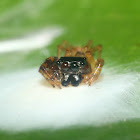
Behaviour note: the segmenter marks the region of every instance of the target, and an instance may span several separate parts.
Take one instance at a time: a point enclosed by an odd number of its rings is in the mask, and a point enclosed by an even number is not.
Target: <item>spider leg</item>
[[[62,44],[57,46],[57,57],[60,58],[62,50],[63,51],[65,52],[64,57],[84,57],[85,53],[87,50],[87,48],[81,48],[81,46],[79,46],[75,47],[69,44],[67,43],[69,42],[63,41]],[[89,41],[88,46],[90,46],[90,42]]]
[[[57,57],[60,58],[62,50],[63,51],[65,51],[65,55],[63,56],[71,56],[72,51],[71,53],[71,51],[73,47],[69,44],[67,43],[69,42],[63,41],[62,44],[57,46]]]
[[[91,49],[90,50],[92,54],[97,51],[98,51],[98,59],[102,58],[101,57],[102,47],[102,45],[96,45],[98,46],[94,47]]]
[[[97,80],[101,72],[104,62],[104,60],[102,59],[97,59],[96,66],[94,70],[95,71],[93,71],[90,73],[84,76],[84,81],[82,81],[90,86],[93,81]]]
[[[88,50],[91,48],[92,44],[92,40],[89,40],[87,44],[87,45],[84,46],[85,49]]]
[[[40,67],[39,71],[44,77],[53,87],[58,86],[56,87],[61,88],[60,83],[55,77],[55,74],[54,76],[52,72],[50,72],[50,68],[49,70],[48,65],[49,65],[51,64],[49,63],[54,61],[54,58],[52,57],[50,57],[47,59],[46,60]]]
[[[56,80],[54,76],[49,73],[43,65],[42,65],[39,70],[39,71],[51,85],[54,87],[56,86],[61,89],[60,83]]]
[[[91,66],[91,73],[90,73],[86,75],[84,75],[84,79],[83,82],[89,84],[89,87],[93,81],[97,79],[98,79],[99,76],[101,72],[102,68],[104,64],[104,60],[100,58],[102,57],[101,56],[102,46],[100,45],[97,46],[93,48],[89,50],[91,51],[87,51],[85,55],[87,59],[87,62],[88,60],[89,64],[93,64]],[[95,52],[98,51],[98,59],[96,60],[94,60],[93,56],[91,55]]]
[[[89,40],[87,44],[87,46],[86,44],[83,48],[79,46],[80,47],[75,48],[75,56],[81,57],[85,57],[86,53],[91,52],[92,42],[92,40]]]

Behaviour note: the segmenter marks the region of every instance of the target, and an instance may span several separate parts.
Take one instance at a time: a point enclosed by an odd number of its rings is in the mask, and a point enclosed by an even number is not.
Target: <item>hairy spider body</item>
[[[56,86],[60,88],[61,88],[61,84],[63,86],[67,86],[71,84],[73,86],[77,86],[81,83],[85,83],[89,85],[91,85],[92,82],[97,79],[101,71],[102,67],[104,63],[104,60],[100,58],[101,56],[101,45],[99,45],[95,47],[92,48],[91,45],[91,41],[89,41],[87,45],[82,48],[83,47],[74,47],[70,45],[66,42],[65,41],[61,44],[63,45],[58,45],[58,52],[57,57],[50,57],[46,59],[44,63],[40,66],[39,72],[44,76],[46,80],[48,80],[50,84],[54,87]],[[96,51],[98,51],[98,59],[96,60],[94,59],[93,54]],[[61,50],[65,51],[65,53],[64,57],[60,57],[61,51]]]

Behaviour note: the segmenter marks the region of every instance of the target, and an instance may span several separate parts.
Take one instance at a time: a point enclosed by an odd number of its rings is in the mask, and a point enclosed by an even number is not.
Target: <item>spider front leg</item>
[[[61,88],[60,83],[60,73],[58,68],[55,62],[57,61],[57,57],[50,57],[48,58],[47,58],[45,62],[40,66],[39,71],[50,84],[54,87],[56,87]]]
[[[102,68],[104,64],[104,60],[100,58],[102,57],[101,56],[102,46],[100,45],[97,46],[91,49],[87,52],[86,52],[85,56],[86,55],[87,60],[91,66],[91,72],[88,74],[84,76],[84,78],[83,82],[88,84],[90,86],[92,82],[98,78],[101,72]],[[98,51],[98,59],[96,60],[94,60],[93,56],[91,55],[95,52]]]
[[[94,70],[92,70],[92,72],[84,76],[84,81],[83,82],[89,85],[90,87],[91,85],[91,83],[96,80],[97,80],[101,72],[104,62],[104,60],[102,59],[97,59],[96,65]]]

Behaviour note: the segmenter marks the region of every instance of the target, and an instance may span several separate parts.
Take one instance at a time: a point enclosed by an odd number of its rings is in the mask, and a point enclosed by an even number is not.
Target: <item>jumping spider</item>
[[[104,61],[101,57],[102,46],[100,45],[93,47],[91,46],[92,42],[93,41],[89,41],[88,44],[83,47],[75,47],[70,45],[65,41],[64,40],[62,44],[57,46],[57,57],[50,57],[46,59],[44,63],[40,66],[39,71],[52,86],[55,87],[55,86],[61,88],[61,85],[66,87],[71,84],[73,86],[77,86],[81,83],[85,83],[89,85],[90,86],[93,81],[97,79],[100,74],[102,68],[104,64]],[[98,51],[98,59],[95,60],[93,56],[94,52],[95,52]],[[63,51],[65,52],[64,57],[60,57],[61,53],[61,51]]]

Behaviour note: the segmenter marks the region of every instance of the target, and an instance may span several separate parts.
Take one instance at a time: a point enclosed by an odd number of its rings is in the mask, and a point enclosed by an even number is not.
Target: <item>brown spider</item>
[[[65,41],[64,40],[62,44],[57,46],[57,57],[50,57],[46,59],[44,63],[40,66],[39,71],[45,78],[53,87],[57,86],[57,87],[61,88],[61,84],[63,86],[67,86],[71,84],[73,86],[77,86],[81,83],[85,83],[89,85],[90,86],[93,81],[97,79],[100,74],[102,68],[104,64],[104,60],[102,59],[101,58],[101,53],[102,47],[103,46],[99,45],[95,47],[91,47],[92,41],[89,41],[87,45],[83,47],[74,47],[70,45]],[[93,56],[93,55],[95,51],[98,51],[98,59],[95,60]],[[60,57],[62,49],[65,52],[64,57]]]

